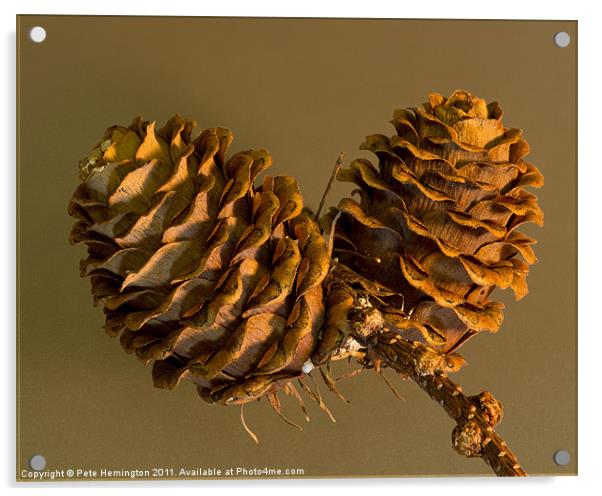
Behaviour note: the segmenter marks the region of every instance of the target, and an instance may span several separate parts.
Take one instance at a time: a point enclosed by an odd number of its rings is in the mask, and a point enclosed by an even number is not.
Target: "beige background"
[[[470,395],[488,389],[505,404],[506,415],[499,429],[530,474],[576,473],[576,377],[576,22],[488,21],[150,18],[25,16],[18,18],[19,255],[18,474],[33,454],[44,454],[50,468],[130,469],[160,467],[239,467],[304,468],[306,476],[490,474],[484,462],[460,458],[451,448],[450,435],[453,424],[443,411],[413,384],[393,379],[406,401],[399,402],[371,371],[345,382],[340,389],[353,401],[347,406],[328,393],[326,399],[338,421],[334,425],[313,405],[309,405],[312,420],[302,433],[286,425],[262,402],[246,407],[246,419],[262,440],[256,447],[240,426],[238,408],[212,407],[199,400],[190,383],[171,391],[153,389],[149,370],[121,350],[118,342],[104,335],[102,310],[92,307],[88,281],[78,278],[78,263],[85,250],[66,243],[72,220],[66,213],[67,202],[77,183],[77,164],[111,124],[128,124],[136,114],[163,122],[176,111],[197,120],[201,127],[225,125],[235,132],[234,150],[264,147],[272,152],[275,164],[271,172],[297,175],[308,205],[316,207],[338,153],[344,151],[348,160],[365,154],[357,149],[365,134],[394,132],[388,122],[394,108],[418,105],[431,90],[447,94],[459,87],[503,104],[506,126],[523,128],[532,147],[530,158],[545,174],[546,185],[539,195],[546,219],[545,228],[528,227],[527,232],[541,240],[536,248],[540,260],[529,276],[530,295],[518,304],[506,293],[507,317],[500,334],[479,336],[462,349],[469,365],[455,377]],[[47,40],[38,46],[27,38],[28,29],[37,24],[47,29]],[[555,467],[551,457],[557,449],[567,449],[573,458],[567,467]],[[564,50],[553,45],[553,34],[561,30],[569,32],[574,42]],[[330,195],[331,204],[349,189],[341,184]],[[293,404],[284,402],[290,417],[302,420]]]

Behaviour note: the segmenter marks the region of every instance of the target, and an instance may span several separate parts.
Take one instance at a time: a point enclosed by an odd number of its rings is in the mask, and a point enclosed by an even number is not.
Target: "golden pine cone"
[[[206,129],[192,140],[195,123],[175,115],[162,129],[155,129],[155,123],[135,119],[129,127],[115,126],[108,129],[101,141],[80,164],[81,182],[71,200],[68,213],[77,219],[70,236],[71,243],[86,243],[89,257],[81,262],[81,275],[90,277],[94,300],[104,306],[107,334],[119,336],[126,351],[135,353],[144,363],[153,362],[153,377],[156,387],[173,388],[184,378],[196,384],[200,395],[209,402],[242,403],[252,400],[302,374],[304,365],[316,347],[324,313],[322,282],[328,271],[329,253],[315,221],[302,212],[303,202],[295,180],[287,176],[265,177],[261,186],[253,186],[257,175],[271,165],[271,156],[264,150],[247,150],[225,159],[233,135],[225,128]]]
[[[422,107],[395,111],[392,122],[397,132],[392,136],[370,135],[360,148],[373,152],[378,157],[378,168],[366,159],[356,159],[348,168],[340,170],[338,179],[356,184],[359,201],[346,197],[338,205],[333,256],[338,260],[336,272],[347,287],[354,284],[391,309],[396,309],[395,324],[408,340],[421,341],[442,352],[452,352],[470,337],[481,331],[497,332],[503,319],[503,304],[488,299],[494,288],[512,288],[517,301],[527,293],[526,275],[536,258],[531,245],[536,241],[516,229],[526,222],[543,223],[543,214],[534,195],[524,190],[526,186],[541,187],[544,179],[536,167],[524,160],[530,149],[520,130],[503,127],[501,109],[496,102],[489,104],[465,91],[455,91],[448,99],[433,92]]]

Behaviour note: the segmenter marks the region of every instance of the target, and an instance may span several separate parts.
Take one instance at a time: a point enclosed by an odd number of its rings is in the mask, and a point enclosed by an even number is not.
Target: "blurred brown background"
[[[484,462],[462,458],[451,449],[452,420],[416,386],[391,376],[406,401],[397,400],[378,376],[369,371],[340,385],[350,405],[325,392],[326,400],[338,420],[335,425],[311,403],[311,421],[301,433],[282,422],[263,401],[246,407],[246,420],[262,440],[257,447],[240,426],[238,408],[206,405],[187,382],[173,391],[153,389],[150,372],[102,332],[103,312],[92,305],[88,281],[79,278],[78,265],[85,248],[68,246],[67,239],[73,220],[66,214],[67,202],[77,183],[77,165],[110,124],[128,124],[136,114],[163,122],[176,111],[197,120],[200,127],[222,125],[234,130],[233,150],[266,147],[276,163],[271,172],[296,175],[309,207],[316,208],[338,153],[346,153],[346,161],[368,154],[357,149],[366,134],[394,132],[388,122],[394,109],[423,103],[429,90],[448,94],[459,87],[503,105],[506,127],[522,127],[532,148],[530,159],[544,172],[546,183],[539,195],[545,214],[545,228],[528,227],[527,233],[540,239],[536,250],[540,260],[529,275],[530,296],[517,304],[505,293],[506,319],[499,335],[482,335],[462,348],[469,365],[455,377],[470,395],[488,389],[505,404],[506,415],[499,429],[531,475],[577,472],[576,292],[576,22],[190,18],[20,16],[18,20],[19,254],[18,473],[34,453],[46,456],[48,468],[139,469],[158,467],[239,467],[304,468],[306,476],[490,474]],[[557,449],[567,449],[573,458],[567,467],[556,467],[551,456]],[[37,24],[47,29],[47,39],[39,45],[28,40],[29,29]],[[573,42],[564,50],[553,45],[553,35],[560,30],[570,33]],[[340,184],[330,193],[330,205],[349,189]],[[283,403],[290,417],[301,420],[295,405]]]

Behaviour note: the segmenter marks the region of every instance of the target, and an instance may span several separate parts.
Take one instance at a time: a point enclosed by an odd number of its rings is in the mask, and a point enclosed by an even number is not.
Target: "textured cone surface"
[[[335,230],[334,255],[338,260],[337,273],[342,284],[334,284],[339,293],[329,297],[341,306],[345,306],[343,285],[360,287],[395,312],[390,316],[407,339],[425,342],[439,351],[452,352],[471,336],[481,331],[497,332],[503,319],[503,304],[489,300],[493,288],[512,288],[517,300],[526,295],[528,267],[537,260],[531,246],[535,241],[516,229],[526,222],[543,223],[543,215],[535,196],[524,189],[529,186],[540,187],[544,180],[537,168],[524,159],[530,149],[520,130],[504,128],[502,121],[502,111],[496,102],[489,104],[465,91],[456,91],[448,98],[433,93],[422,107],[395,111],[393,122],[397,133],[393,136],[369,135],[360,148],[373,152],[378,159],[378,167],[361,158],[339,172],[338,179],[356,184],[357,199],[345,198],[339,204]]]
[[[81,275],[90,277],[94,301],[104,307],[107,334],[119,337],[125,350],[135,354],[145,363],[153,362],[153,377],[156,387],[173,388],[184,378],[197,384],[200,395],[209,402],[240,403],[252,400],[300,374],[303,365],[316,348],[324,314],[322,282],[329,268],[328,250],[315,221],[302,213],[303,203],[295,180],[287,176],[265,177],[260,187],[253,186],[257,175],[272,164],[270,155],[265,150],[247,150],[225,159],[233,135],[225,128],[204,129],[194,140],[191,136],[195,123],[176,116],[160,129],[138,118],[129,127],[115,126],[108,129],[101,141],[80,164],[81,181],[69,205],[69,214],[77,219],[69,241],[88,245],[88,257],[81,262]]]

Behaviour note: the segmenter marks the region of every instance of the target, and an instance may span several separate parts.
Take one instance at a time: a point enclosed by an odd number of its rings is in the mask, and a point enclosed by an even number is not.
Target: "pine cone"
[[[540,187],[544,180],[537,168],[523,159],[530,149],[519,129],[508,129],[503,126],[501,108],[494,102],[489,104],[465,91],[455,91],[448,99],[434,92],[422,107],[395,111],[393,123],[397,132],[394,136],[372,135],[360,146],[378,156],[378,168],[364,158],[353,161],[350,167],[339,172],[338,179],[355,183],[358,187],[359,202],[347,197],[339,203],[333,255],[337,257],[338,291],[353,285],[361,288],[395,320],[395,327],[404,329],[404,338],[425,343],[441,352],[451,353],[470,337],[481,331],[497,332],[503,319],[503,304],[488,299],[494,288],[512,288],[517,300],[527,294],[526,275],[536,258],[531,245],[536,241],[516,229],[526,222],[543,223],[543,215],[535,196],[523,189],[528,186]]]
[[[225,159],[233,135],[225,128],[206,129],[195,139],[190,138],[195,124],[176,115],[162,128],[156,131],[155,124],[136,119],[129,127],[115,126],[108,129],[102,140],[80,164],[81,181],[69,205],[69,214],[77,219],[69,241],[88,245],[88,256],[81,264],[81,275],[90,277],[94,301],[104,306],[107,334],[119,336],[126,351],[135,353],[144,363],[154,362],[153,375],[155,386],[173,389],[183,378],[196,383],[200,396],[209,402],[242,403],[252,400],[302,374],[303,366],[317,346],[318,334],[325,317],[322,283],[329,266],[329,252],[314,220],[302,212],[303,204],[295,179],[287,176],[265,177],[261,186],[253,186],[256,176],[271,165],[271,156],[264,150],[247,150]]]

